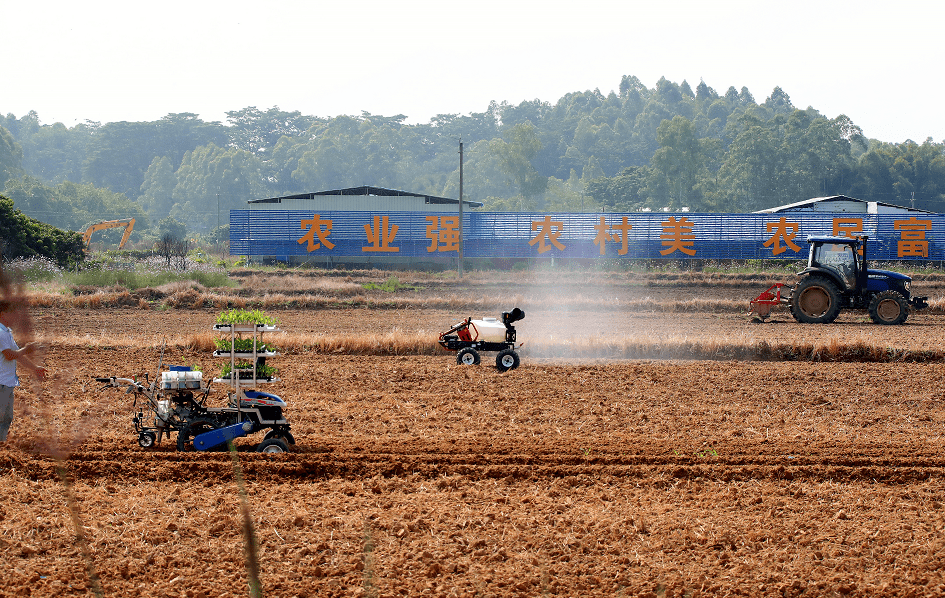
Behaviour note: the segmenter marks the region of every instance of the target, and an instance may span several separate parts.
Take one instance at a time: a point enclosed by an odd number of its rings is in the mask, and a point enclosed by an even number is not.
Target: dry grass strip
[[[923,363],[945,363],[945,351],[901,349],[859,341],[844,343],[834,339],[826,343],[774,343],[766,341],[738,342],[725,339],[654,338],[645,336],[606,339],[598,337],[564,340],[547,337],[528,341],[519,349],[523,357],[569,360],[575,359],[634,360],[644,359],[677,360],[859,362],[890,363],[902,362]],[[310,353],[329,355],[417,356],[448,355],[437,343],[437,334],[426,332],[406,332],[396,329],[383,334],[283,334],[270,340],[283,354]],[[44,343],[95,348],[108,347],[161,347],[149,334],[119,336],[63,335],[41,339]],[[190,351],[205,352],[213,351],[216,335],[210,331],[164,339],[167,347]]]
[[[190,287],[178,290],[168,295],[157,293],[152,289],[143,289],[132,293],[126,290],[104,290],[73,296],[39,291],[30,294],[28,301],[31,308],[59,308],[108,309],[117,307],[147,309],[167,308],[178,309],[205,309],[258,308],[266,310],[299,309],[428,309],[500,311],[513,304],[527,310],[535,307],[598,310],[621,310],[634,313],[747,313],[749,308],[747,299],[716,300],[699,298],[683,300],[660,301],[647,297],[636,299],[605,298],[600,296],[565,293],[537,296],[518,294],[512,297],[503,294],[479,295],[472,293],[389,293],[368,291],[314,294],[292,294],[269,292],[251,296]],[[945,297],[931,297],[926,314],[945,314]]]

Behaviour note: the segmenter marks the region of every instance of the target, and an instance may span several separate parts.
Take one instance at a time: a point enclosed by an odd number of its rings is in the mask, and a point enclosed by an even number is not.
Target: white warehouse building
[[[886,203],[865,201],[841,195],[819,197],[780,206],[765,209],[754,212],[759,214],[766,213],[799,212],[844,212],[864,214],[927,214],[932,213],[925,210],[904,207]]]

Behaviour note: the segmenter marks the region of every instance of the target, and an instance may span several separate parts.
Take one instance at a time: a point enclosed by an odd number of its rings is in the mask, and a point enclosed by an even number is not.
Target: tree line
[[[0,263],[17,258],[31,258],[35,257],[48,258],[61,267],[70,267],[84,260],[83,242],[81,235],[76,232],[62,230],[24,215],[21,211],[14,208],[13,201],[0,195]]]
[[[227,113],[227,122],[205,122],[193,113],[170,114],[155,122],[86,122],[69,128],[61,123],[42,124],[37,113],[0,116],[0,188],[24,213],[61,228],[79,230],[91,222],[134,216],[144,230],[185,222],[189,232],[206,233],[226,224],[227,210],[244,208],[249,199],[367,185],[456,198],[459,185],[458,141],[464,141],[464,192],[466,199],[484,202],[485,209],[500,211],[587,211],[688,210],[702,212],[748,212],[820,196],[837,194],[937,211],[945,211],[945,147],[931,139],[891,143],[869,138],[846,116],[827,118],[812,107],[798,109],[778,86],[760,104],[746,87],[720,94],[701,80],[694,91],[686,81],[678,84],[662,78],[650,89],[633,76],[624,76],[617,89],[605,95],[598,90],[568,93],[553,104],[538,99],[514,105],[493,102],[481,113],[438,115],[425,124],[409,124],[405,115],[384,116],[369,114],[316,117],[274,107],[267,110],[249,107]]]

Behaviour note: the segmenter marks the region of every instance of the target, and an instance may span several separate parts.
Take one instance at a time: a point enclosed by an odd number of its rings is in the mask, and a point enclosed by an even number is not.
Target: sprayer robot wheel
[[[501,372],[503,372],[517,368],[520,363],[519,355],[513,349],[506,349],[500,352],[499,352],[496,358],[496,368]]]
[[[481,361],[481,357],[478,351],[475,349],[467,347],[460,350],[457,354],[457,364],[462,365],[479,365]]]

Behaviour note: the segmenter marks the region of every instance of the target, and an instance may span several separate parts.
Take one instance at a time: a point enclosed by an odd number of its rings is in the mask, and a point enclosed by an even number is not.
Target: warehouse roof
[[[805,211],[844,211],[864,213],[873,213],[881,211],[933,213],[928,211],[881,202],[870,202],[841,195],[830,196],[813,198],[790,204],[760,210],[754,213],[771,213]]]
[[[368,186],[361,186],[342,189],[296,194],[271,198],[251,200],[247,203],[255,204],[268,203],[280,203],[284,200],[316,199],[320,196],[378,196],[401,197],[411,197],[422,198],[426,204],[459,204],[457,199],[441,197],[404,191]],[[476,208],[484,206],[481,202],[465,200],[463,205]]]

